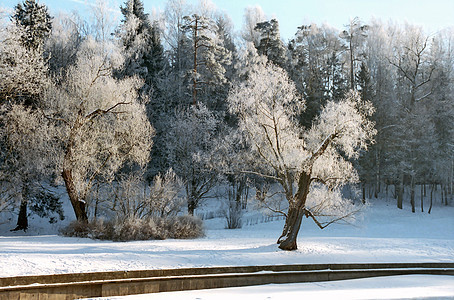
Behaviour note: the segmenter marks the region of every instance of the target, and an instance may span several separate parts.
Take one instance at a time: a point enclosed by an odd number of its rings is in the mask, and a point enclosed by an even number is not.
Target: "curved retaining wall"
[[[278,283],[291,283],[325,281],[351,279],[384,276],[418,274],[447,275],[454,275],[454,263],[372,263],[370,264],[327,264],[293,265],[248,266],[236,267],[191,268],[173,269],[103,272],[11,277],[0,278],[0,299],[28,300],[33,299],[69,299],[93,297],[120,296],[136,294],[203,289],[233,287]]]

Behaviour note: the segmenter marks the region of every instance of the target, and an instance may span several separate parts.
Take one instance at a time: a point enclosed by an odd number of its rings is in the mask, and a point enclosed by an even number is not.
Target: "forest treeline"
[[[226,193],[234,208],[243,207],[251,185],[265,206],[284,214],[289,222],[284,229],[281,248],[296,249],[296,242],[284,239],[295,234],[290,228],[305,216],[322,225],[316,217],[339,215],[325,210],[342,207],[338,221],[351,214],[341,195],[332,194],[348,183],[356,182],[365,197],[395,196],[399,209],[407,196],[413,212],[416,208],[416,187],[421,188],[421,196],[436,189],[447,206],[453,193],[454,143],[454,106],[452,84],[454,77],[454,33],[450,28],[430,34],[417,25],[352,19],[342,29],[318,24],[301,24],[288,42],[280,37],[278,19],[268,19],[259,7],[245,8],[243,28],[236,32],[228,15],[215,9],[209,1],[202,1],[192,8],[180,0],[168,0],[164,12],[150,17],[140,0],[127,0],[121,7],[121,22],[114,23],[106,1],[98,1],[91,8],[89,21],[74,13],[51,16],[46,5],[33,0],[25,0],[8,13],[3,11],[0,38],[1,160],[0,171],[1,191],[0,210],[19,213],[18,230],[27,228],[27,208],[44,216],[61,211],[61,205],[51,191],[54,184],[63,183],[78,220],[86,220],[107,214],[126,217],[172,216],[184,205],[191,216],[200,202],[219,186],[227,186]],[[278,183],[288,204],[284,211],[265,201],[266,196],[274,193],[273,183]],[[307,195],[325,200],[308,205]]]

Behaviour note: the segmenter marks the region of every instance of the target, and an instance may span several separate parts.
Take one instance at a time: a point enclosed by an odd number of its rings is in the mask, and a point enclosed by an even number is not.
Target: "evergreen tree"
[[[141,0],[127,0],[124,6],[120,7],[122,14],[124,18],[120,27],[116,34],[119,39],[122,46],[125,59],[123,66],[117,70],[117,78],[124,78],[135,75],[141,77],[144,81],[144,85],[141,90],[142,93],[150,94],[154,94],[158,93],[157,88],[158,77],[164,66],[163,48],[161,44],[160,36],[158,26],[150,21],[149,15],[144,12],[143,4]]]
[[[139,92],[141,98],[146,99],[148,95],[147,113],[150,123],[156,126],[158,147],[153,148],[151,155],[152,159],[149,165],[149,169],[156,166],[158,170],[153,170],[147,176],[151,179],[156,173],[165,171],[165,164],[163,161],[163,156],[161,144],[162,127],[159,123],[162,118],[164,108],[162,104],[163,100],[162,98],[163,88],[160,82],[162,78],[166,64],[163,47],[161,43],[159,24],[151,21],[149,16],[144,10],[143,2],[140,0],[128,0],[120,7],[123,19],[116,33],[121,45],[124,58],[124,63],[115,73],[117,78],[122,79],[133,76],[137,76],[143,79],[144,83]]]
[[[364,41],[367,36],[367,32],[370,26],[362,24],[361,20],[357,17],[350,20],[350,22],[346,29],[341,32],[340,37],[345,41],[348,52],[348,59],[350,71],[350,89],[356,90],[355,75],[356,74],[355,67],[356,63],[361,60],[359,59],[362,54],[360,49]]]
[[[52,28],[52,18],[49,14],[46,6],[40,4],[34,0],[25,0],[24,2],[16,5],[14,14],[12,17],[17,26],[22,26],[24,29],[22,36],[22,42],[25,47],[30,50],[42,50],[45,41],[50,35]]]
[[[226,71],[225,66],[231,64],[231,53],[225,47],[221,40],[217,35],[217,26],[212,18],[204,15],[195,14],[184,17],[182,28],[186,34],[188,39],[191,43],[192,69],[187,71],[187,75],[189,79],[189,83],[192,94],[192,103],[194,106],[198,102],[206,102],[209,107],[213,105],[207,101],[213,93],[209,93],[215,90],[217,86],[224,84],[228,81],[225,76]],[[205,101],[201,101],[199,93],[208,97]]]
[[[4,65],[0,60],[0,69],[2,69],[1,65],[5,66],[9,66],[9,72],[3,73],[8,77],[0,87],[0,94],[11,101],[4,103],[2,117],[12,108],[7,106],[13,103],[23,104],[27,107],[36,107],[46,82],[48,70],[45,62],[43,58],[44,44],[51,32],[52,27],[51,18],[45,5],[41,5],[34,0],[27,0],[16,5],[12,20],[15,24],[16,29],[11,29],[11,33],[18,35],[7,42],[4,48],[0,49],[5,51],[0,51]],[[14,147],[11,151],[19,162],[12,173],[17,172],[21,174],[19,177],[22,188],[20,192],[21,201],[17,225],[14,230],[27,230],[28,226],[28,219],[27,208],[29,201],[33,196],[32,182],[43,172],[25,172],[18,166],[21,164],[27,164],[26,155],[18,147]],[[15,39],[20,41],[19,44],[14,45]],[[6,74],[13,71],[9,76]],[[21,77],[20,73],[26,75]],[[22,80],[23,84],[17,84],[21,82]]]
[[[295,83],[298,92],[302,94],[306,102],[306,110],[300,115],[300,124],[307,128],[311,126],[312,122],[328,99],[326,72],[324,72],[324,63],[328,56],[329,47],[326,37],[331,32],[325,28],[320,28],[313,24],[299,27],[294,39],[289,42],[288,47],[290,59],[288,66],[288,71],[289,75]]]
[[[325,71],[327,75],[330,98],[334,100],[338,100],[342,99],[348,90],[347,82],[344,76],[344,70],[341,59],[340,61],[337,51],[333,51],[330,58],[326,61]]]
[[[283,68],[285,67],[286,61],[286,50],[283,43],[280,38],[279,27],[279,22],[275,19],[271,19],[273,20],[261,22],[256,24],[255,30],[260,33],[260,40],[259,44],[257,48],[259,54],[267,56],[270,61],[275,64]]]
[[[362,100],[366,100],[369,101],[372,99],[373,95],[373,89],[371,79],[370,72],[367,66],[364,62],[362,62],[360,68],[360,69],[356,76],[356,80],[359,87],[359,89],[360,95]]]

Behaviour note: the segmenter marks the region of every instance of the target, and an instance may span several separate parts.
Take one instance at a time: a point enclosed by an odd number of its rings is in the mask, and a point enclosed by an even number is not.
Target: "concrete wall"
[[[437,263],[425,263],[421,264],[337,264],[303,265],[254,266],[240,267],[200,268],[162,270],[154,270],[88,273],[0,278],[0,299],[16,299],[20,300],[39,299],[68,299],[92,297],[117,296],[160,292],[246,286],[276,283],[291,283],[338,280],[383,276],[417,274],[454,275],[454,263],[449,264]]]

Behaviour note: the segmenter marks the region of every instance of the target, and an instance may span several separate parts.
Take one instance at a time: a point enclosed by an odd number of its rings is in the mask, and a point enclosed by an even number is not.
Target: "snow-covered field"
[[[206,237],[194,240],[174,240],[119,242],[114,242],[62,237],[55,234],[42,234],[46,231],[57,231],[58,225],[40,227],[34,223],[35,228],[26,233],[12,233],[8,231],[13,225],[6,224],[0,225],[0,276],[85,272],[119,270],[220,266],[321,263],[377,262],[454,262],[454,207],[445,207],[435,206],[430,214],[418,212],[413,215],[408,209],[398,210],[394,203],[380,200],[370,206],[364,213],[363,221],[358,222],[355,226],[339,225],[332,225],[324,230],[318,229],[311,220],[305,219],[299,236],[299,250],[292,252],[285,252],[278,249],[275,242],[282,230],[283,220],[245,226],[241,229],[231,230],[224,229],[224,220],[219,218],[205,221]]]

